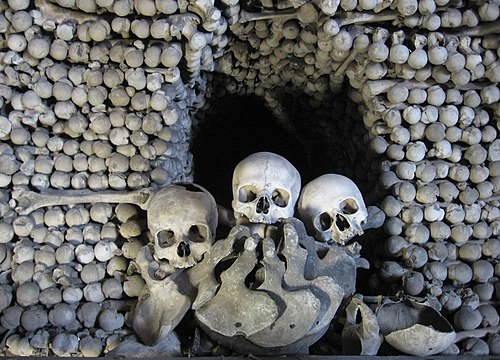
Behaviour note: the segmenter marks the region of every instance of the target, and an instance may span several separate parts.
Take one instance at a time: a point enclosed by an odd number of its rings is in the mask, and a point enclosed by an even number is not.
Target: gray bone
[[[204,258],[200,263],[188,270],[189,281],[193,286],[197,287],[198,291],[195,301],[193,302],[192,309],[195,310],[201,307],[213,297],[219,288],[219,284],[216,279],[213,271],[219,262],[233,253],[233,246],[235,241],[244,237],[250,237],[250,233],[246,227],[242,226],[238,226],[233,228],[227,238],[227,239],[217,241],[207,253],[205,253]]]
[[[248,289],[245,284],[245,279],[252,270],[257,262],[255,247],[258,241],[252,238],[248,238],[245,243],[245,249],[229,269],[222,273],[221,278],[222,283],[218,292],[209,302],[197,310],[196,315],[199,320],[205,324],[210,324],[211,330],[228,337],[232,337],[238,335],[250,336],[272,325],[278,316],[278,309],[271,297],[264,292],[258,292]],[[260,304],[257,308],[256,304]]]
[[[264,257],[263,261],[265,274],[265,282],[257,288],[263,290],[280,298],[285,303],[285,308],[273,325],[250,337],[249,340],[261,346],[269,347],[278,346],[284,346],[301,339],[305,336],[314,325],[319,315],[321,303],[309,289],[301,289],[293,291],[285,291],[282,286],[285,269],[285,264],[277,258],[274,241],[267,237],[263,241],[263,249]]]
[[[154,262],[149,246],[144,246],[140,251],[135,261],[141,271],[142,276],[145,280],[147,284],[139,297],[134,313],[132,324],[136,333],[145,344],[152,346],[159,344],[169,337],[175,327],[177,326],[191,306],[193,294],[191,289],[185,287],[190,283],[186,281],[184,269],[176,269],[172,268],[173,273],[160,280],[152,279],[149,273],[149,264]]]
[[[18,203],[15,209],[18,214],[22,215],[26,215],[37,209],[48,206],[59,206],[86,203],[106,202],[111,203],[129,203],[137,205],[143,209],[147,210],[151,198],[154,193],[152,188],[146,188],[138,190],[122,192],[123,191],[105,191],[97,192],[89,190],[49,190],[39,193],[22,188],[14,190],[12,196]]]

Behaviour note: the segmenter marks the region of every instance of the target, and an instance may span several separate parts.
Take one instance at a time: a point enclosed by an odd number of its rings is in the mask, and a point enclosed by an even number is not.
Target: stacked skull
[[[324,334],[342,302],[355,292],[357,257],[344,248],[323,246],[307,234],[302,223],[292,217],[300,189],[300,176],[297,170],[284,158],[276,154],[264,152],[250,155],[235,167],[233,179],[233,209],[240,224],[233,228],[228,238],[217,242],[205,255],[201,262],[189,270],[191,280],[199,284],[200,288],[193,306],[196,318],[202,327],[214,340],[239,352],[269,355],[303,353]],[[331,199],[331,201],[353,199],[346,188],[342,199]],[[309,198],[311,206],[320,205],[313,203],[319,199]],[[349,240],[345,236],[341,238],[333,234],[338,241]],[[351,223],[356,227],[362,224]],[[336,185],[334,180],[329,186]]]

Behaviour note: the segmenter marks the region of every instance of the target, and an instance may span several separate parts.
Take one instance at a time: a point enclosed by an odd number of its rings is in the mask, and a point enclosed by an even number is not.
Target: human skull
[[[368,212],[361,194],[355,183],[348,178],[344,176],[336,174],[325,174],[308,183],[303,189],[298,200],[298,212],[299,218],[303,221],[310,232],[315,234],[316,239],[321,241],[328,242],[334,241],[339,244],[343,245],[354,236],[363,234],[363,230],[361,225],[365,222],[368,216]]]
[[[293,216],[294,208],[300,192],[301,181],[299,172],[290,162],[280,155],[268,152],[260,152],[251,155],[242,160],[235,168],[232,181],[233,195],[232,205],[236,219],[246,217],[250,222],[270,224],[277,222],[279,219]]]
[[[213,242],[218,219],[217,209],[215,201],[211,194],[205,189],[198,185],[192,184],[172,184],[158,191],[151,200],[147,213],[148,226],[154,240],[154,247],[155,251],[153,257],[159,262],[167,260],[173,266],[177,268],[189,268],[201,260],[205,252],[209,250]]]

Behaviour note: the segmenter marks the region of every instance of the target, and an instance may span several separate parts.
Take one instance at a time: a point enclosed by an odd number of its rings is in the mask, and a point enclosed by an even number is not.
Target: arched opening
[[[290,90],[282,90],[277,97],[283,111],[276,115],[265,103],[263,97],[251,96],[226,95],[212,100],[209,108],[194,128],[191,150],[194,160],[194,180],[212,193],[218,204],[231,209],[232,192],[231,185],[234,167],[246,156],[259,151],[269,151],[277,153],[288,159],[300,172],[303,186],[320,175],[327,173],[335,173],[344,175],[350,178],[357,184],[363,195],[366,205],[377,205],[382,197],[377,185],[381,158],[369,150],[367,131],[358,106],[347,96],[348,88],[340,95],[329,94],[325,100],[319,103],[305,93],[294,93]],[[375,249],[381,230],[371,230],[355,240],[362,244],[362,256],[372,261],[376,253]],[[373,270],[358,269],[358,287],[369,294],[369,282]]]
[[[288,159],[300,172],[303,185],[324,173],[338,173],[349,177],[357,183],[367,203],[374,204],[377,198],[374,194],[379,168],[380,159],[374,159],[374,155],[369,150],[366,141],[367,130],[364,125],[356,104],[347,98],[347,90],[340,95],[330,94],[328,99],[318,105],[311,97],[304,93],[294,93],[284,90],[277,96],[283,110],[278,117],[266,106],[263,98],[253,95],[248,96],[228,95],[213,99],[210,106],[194,129],[191,151],[194,159],[194,180],[212,193],[220,205],[230,208],[232,199],[231,184],[233,170],[237,163],[250,154],[261,151],[269,151],[277,153]]]

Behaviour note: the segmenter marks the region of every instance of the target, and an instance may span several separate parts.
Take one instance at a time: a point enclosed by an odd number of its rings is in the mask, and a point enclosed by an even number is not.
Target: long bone
[[[24,188],[13,190],[12,197],[17,201],[16,212],[21,215],[26,215],[37,209],[44,207],[51,206],[73,205],[74,204],[103,202],[114,203],[128,203],[138,205],[142,210],[147,210],[151,199],[155,191],[151,188],[146,188],[133,191],[121,192],[123,191],[105,191],[99,192],[88,190],[49,190],[39,193]]]
[[[355,24],[363,24],[378,23],[388,21],[393,21],[401,26],[405,26],[399,19],[400,14],[396,11],[390,10],[386,10],[378,13],[369,13],[363,12],[359,13],[349,12],[338,14],[334,18],[337,22],[339,27]],[[250,12],[241,9],[239,20],[240,23],[244,23],[261,20],[273,20],[280,19],[284,21],[297,18],[299,13],[299,8],[273,11]],[[447,30],[443,33],[458,34],[461,36],[474,36],[478,37],[498,33],[500,26],[500,21],[485,24],[481,24],[472,28],[464,26]]]
[[[367,50],[369,44],[369,40],[367,36],[363,34],[357,33],[353,45],[354,45],[349,55],[340,65],[335,71],[333,75],[335,79],[337,79],[340,84],[343,80],[347,67],[357,58]],[[360,44],[362,46],[356,46]],[[360,29],[357,30],[360,31]]]
[[[35,0],[35,7],[42,13],[42,17],[47,20],[52,20],[58,23],[62,23],[65,21],[74,21],[81,24],[87,21],[94,21],[99,19],[98,14],[91,14],[85,13],[70,9],[64,8],[46,0]]]
[[[349,13],[340,15],[335,17],[339,27],[354,24],[361,24],[396,20],[399,16],[396,11],[385,11],[377,14],[363,13]],[[249,12],[242,10],[239,19],[240,23],[244,23],[252,21],[263,20],[279,19],[287,20],[297,18],[299,10],[297,9],[285,9],[287,10],[275,11],[264,11],[259,13]]]

